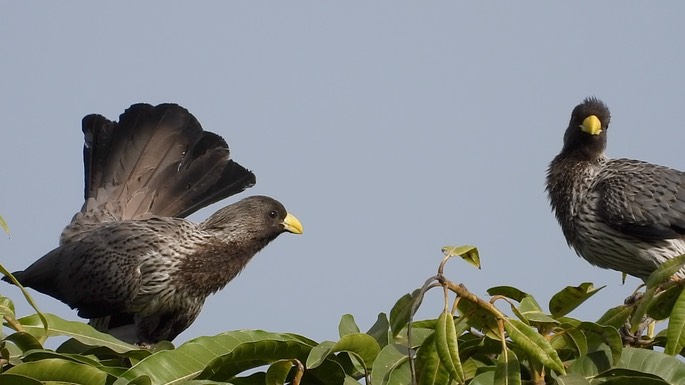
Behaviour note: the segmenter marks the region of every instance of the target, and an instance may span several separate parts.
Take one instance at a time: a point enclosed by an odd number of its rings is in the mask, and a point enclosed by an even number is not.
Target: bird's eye
[[[270,218],[274,219],[278,217],[278,215],[277,211],[273,210],[271,211],[270,211],[268,215],[269,215]]]

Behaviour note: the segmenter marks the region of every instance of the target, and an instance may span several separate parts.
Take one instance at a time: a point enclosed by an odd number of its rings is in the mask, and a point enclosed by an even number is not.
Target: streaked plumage
[[[644,279],[661,264],[668,259],[685,253],[685,173],[677,170],[636,160],[624,159],[609,159],[605,155],[610,114],[605,104],[596,98],[588,98],[573,110],[570,122],[565,134],[563,149],[550,164],[547,177],[547,188],[552,208],[561,226],[566,239],[579,255],[594,265],[623,272]],[[682,270],[678,275],[683,276]]]
[[[202,223],[196,224],[182,218],[201,208],[255,185],[255,175],[230,159],[227,143],[216,134],[203,131],[196,119],[184,108],[171,104],[156,105],[138,104],[126,110],[117,124],[97,115],[86,116],[82,122],[85,136],[84,158],[86,179],[85,204],[62,233],[59,246],[25,270],[14,274],[22,284],[54,297],[78,310],[79,316],[91,319],[91,323],[103,331],[119,330],[128,325],[135,325],[135,337],[124,338],[144,345],[172,339],[189,326],[198,315],[207,296],[223,287],[238,274],[256,253],[283,232],[302,233],[302,226],[280,203],[269,197],[257,196],[249,197],[219,210]]]

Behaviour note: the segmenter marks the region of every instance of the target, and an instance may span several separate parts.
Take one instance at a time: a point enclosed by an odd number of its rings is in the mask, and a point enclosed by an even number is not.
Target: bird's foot
[[[639,302],[642,298],[644,294],[643,292],[637,291],[623,301],[625,305],[634,305]]]
[[[153,349],[155,345],[151,343],[140,341],[139,341],[135,344],[142,348],[147,350],[151,350]]]
[[[644,317],[639,324],[635,332],[632,332],[632,328],[630,323],[628,320],[619,330],[622,340],[624,346],[639,347],[644,347],[649,345],[654,341],[648,336],[644,335],[644,331],[653,323],[656,321],[648,317]]]

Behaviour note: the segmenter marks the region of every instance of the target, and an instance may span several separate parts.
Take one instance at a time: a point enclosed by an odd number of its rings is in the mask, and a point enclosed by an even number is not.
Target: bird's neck
[[[262,241],[228,242],[215,239],[204,244],[198,250],[191,254],[179,264],[178,277],[179,288],[191,296],[205,298],[209,295],[221,289],[229,282],[238,275],[256,253],[269,243],[266,240]]]
[[[566,143],[562,149],[561,153],[554,160],[561,159],[571,162],[597,164],[605,160],[605,152],[606,144],[605,140],[593,140],[581,145],[577,143]]]

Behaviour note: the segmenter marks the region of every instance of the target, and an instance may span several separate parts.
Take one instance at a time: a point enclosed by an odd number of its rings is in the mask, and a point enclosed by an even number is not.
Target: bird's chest
[[[586,215],[589,211],[596,210],[600,197],[596,187],[598,170],[594,167],[588,167],[582,172],[572,185],[571,191],[567,192],[571,195],[569,211],[571,218],[576,222],[581,216]]]
[[[205,298],[194,295],[181,285],[176,278],[182,266],[183,257],[187,251],[169,248],[145,258],[139,267],[141,282],[138,292],[134,299],[133,307],[137,313],[144,315],[148,314],[152,315],[178,309],[184,309],[201,308]]]

